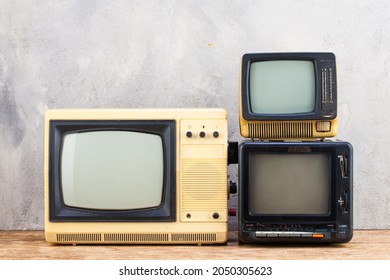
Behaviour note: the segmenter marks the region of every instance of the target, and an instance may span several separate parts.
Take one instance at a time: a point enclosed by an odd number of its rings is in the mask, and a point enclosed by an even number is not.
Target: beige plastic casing
[[[338,119],[328,120],[315,120],[293,121],[246,121],[243,117],[240,110],[240,133],[242,137],[249,138],[271,140],[296,140],[294,139],[303,140],[315,140],[321,138],[333,137],[337,135],[338,127]],[[325,130],[320,128],[325,127]]]
[[[48,242],[76,244],[89,243],[101,243],[166,244],[192,244],[225,243],[228,237],[228,223],[227,203],[228,197],[227,176],[227,159],[228,147],[227,112],[223,109],[80,109],[71,110],[61,109],[47,111],[45,118],[45,154],[44,163],[45,237]],[[76,222],[50,222],[49,213],[50,202],[49,195],[50,190],[49,179],[49,145],[50,123],[54,120],[175,120],[176,127],[176,222]],[[188,131],[192,132],[192,138],[185,135]],[[199,136],[201,132],[205,133],[204,137]]]

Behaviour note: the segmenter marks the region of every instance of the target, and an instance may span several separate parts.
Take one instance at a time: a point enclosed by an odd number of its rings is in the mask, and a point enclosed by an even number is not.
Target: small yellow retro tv
[[[243,137],[247,138],[270,139],[311,139],[331,137],[336,136],[338,127],[337,114],[337,91],[335,55],[331,53],[249,53],[242,56],[239,100],[240,132]]]
[[[223,243],[227,241],[228,214],[227,209],[228,192],[227,187],[227,156],[228,152],[227,113],[222,109],[93,109],[89,110],[50,110],[46,113],[45,124],[45,158],[44,162],[45,200],[45,237],[48,242],[76,244],[86,243],[187,244]]]

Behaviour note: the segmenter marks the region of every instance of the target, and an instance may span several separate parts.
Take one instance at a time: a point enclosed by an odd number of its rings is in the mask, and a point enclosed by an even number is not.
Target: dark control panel
[[[294,239],[304,239],[303,242],[307,239],[316,239],[316,241],[323,241],[327,240],[338,239],[342,240],[347,239],[350,234],[348,227],[348,225],[337,225],[333,224],[319,225],[309,225],[293,224],[287,225],[285,224],[271,225],[248,223],[242,225],[242,231],[260,242],[263,241],[265,242],[273,240],[274,241],[288,241]]]

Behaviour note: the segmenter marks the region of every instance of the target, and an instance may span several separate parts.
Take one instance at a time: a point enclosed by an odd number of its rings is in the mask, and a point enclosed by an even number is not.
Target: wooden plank
[[[279,244],[273,245],[239,244],[236,232],[229,232],[229,243],[221,245],[204,245],[200,246],[194,245],[80,245],[76,246],[68,245],[53,245],[44,241],[44,231],[0,231],[0,259],[20,260],[45,259],[98,260],[103,259],[107,260],[158,259],[169,259],[173,260],[182,259],[196,259],[200,260],[211,259],[232,259],[237,260],[250,259],[285,260],[303,260],[307,259],[314,260],[381,260],[379,259],[390,260],[390,230],[355,230],[352,242],[341,244],[322,245],[312,244]]]

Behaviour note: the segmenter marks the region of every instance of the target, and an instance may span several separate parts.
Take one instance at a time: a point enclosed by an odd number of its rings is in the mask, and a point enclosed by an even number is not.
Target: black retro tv
[[[328,52],[294,52],[290,53],[252,53],[244,54],[242,58],[239,91],[239,98],[240,134],[246,138],[271,139],[311,139],[333,137],[337,134],[338,125],[337,114],[337,96],[336,63],[335,54]]]
[[[329,243],[348,242],[352,237],[353,232],[352,221],[352,190],[353,184],[352,175],[353,153],[351,143],[339,141],[313,142],[260,142],[243,141],[239,147],[239,238],[241,242],[250,243],[285,242],[310,242]]]

